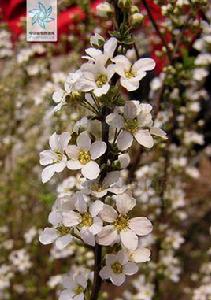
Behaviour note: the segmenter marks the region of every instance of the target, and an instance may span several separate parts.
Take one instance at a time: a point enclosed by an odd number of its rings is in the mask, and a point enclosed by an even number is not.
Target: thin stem
[[[102,246],[101,246],[98,244],[95,245],[94,254],[95,261],[94,270],[94,279],[93,284],[92,291],[91,295],[90,300],[97,300],[98,298],[99,293],[102,281],[101,276],[100,278],[99,273],[101,268],[102,254]]]
[[[147,0],[142,0],[144,7],[145,7],[150,20],[154,28],[161,40],[163,44],[166,49],[168,58],[171,63],[172,61],[172,54],[170,49],[165,39],[165,38],[159,28],[154,18],[149,6],[147,2]]]
[[[102,280],[99,274],[101,268],[102,260],[102,246],[96,243],[94,250],[95,263],[94,268],[94,278],[90,300],[97,300],[99,294],[102,281]],[[110,111],[107,107],[103,107],[102,110],[102,117],[101,115],[102,121],[102,141],[106,142],[107,148],[105,153],[102,157],[101,161],[101,165],[107,163],[109,155],[109,146],[108,148],[109,142],[109,126],[106,122],[106,118]],[[100,181],[101,181],[105,178],[106,174],[106,172],[101,172],[100,177]]]

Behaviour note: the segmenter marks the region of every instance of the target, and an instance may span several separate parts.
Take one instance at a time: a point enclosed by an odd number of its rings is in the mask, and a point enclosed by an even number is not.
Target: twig
[[[161,40],[163,44],[166,49],[168,58],[171,63],[172,63],[173,59],[172,58],[172,54],[170,49],[165,39],[165,38],[161,32],[152,14],[149,6],[147,2],[147,0],[142,0],[144,7],[145,7],[150,20],[154,28]]]
[[[94,279],[93,284],[92,291],[91,295],[90,300],[96,300],[98,299],[98,295],[100,290],[101,284],[102,281],[100,275],[99,277],[100,268],[101,270],[102,252],[102,246],[101,246],[98,244],[95,245],[94,254],[95,261],[94,270]]]

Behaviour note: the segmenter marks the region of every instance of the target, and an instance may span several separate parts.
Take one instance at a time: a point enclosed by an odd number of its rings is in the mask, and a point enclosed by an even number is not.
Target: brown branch
[[[142,0],[144,6],[147,12],[149,18],[154,28],[161,40],[165,48],[166,48],[167,54],[169,61],[170,62],[172,63],[172,54],[170,49],[165,39],[165,38],[161,32],[154,18],[149,6],[147,2],[147,0]]]
[[[102,281],[101,276],[100,278],[99,273],[101,268],[102,254],[102,246],[101,246],[98,244],[95,245],[94,256],[95,260],[94,271],[94,279],[93,284],[92,291],[91,295],[90,300],[97,300],[98,298],[99,293]]]

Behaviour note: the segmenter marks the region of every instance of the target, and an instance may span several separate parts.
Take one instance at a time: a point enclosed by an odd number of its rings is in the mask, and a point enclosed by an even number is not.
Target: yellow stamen
[[[125,72],[125,77],[128,79],[130,79],[136,76],[136,74],[131,70]]]
[[[130,120],[132,119],[129,119],[125,120],[125,129],[130,132],[132,133],[136,133],[138,129],[138,123],[137,119],[134,119]]]
[[[57,228],[57,229],[59,232],[61,236],[63,236],[69,234],[70,234],[71,230],[69,227],[64,227],[66,226],[62,225]]]
[[[87,212],[81,215],[82,220],[81,218],[81,221],[80,226],[82,227],[86,226],[84,227],[90,227],[93,223],[93,219],[90,213]]]
[[[122,265],[118,262],[116,262],[112,264],[111,267],[114,273],[117,274],[121,274],[123,270],[123,269]]]
[[[106,83],[108,80],[107,76],[104,74],[100,74],[97,78],[95,82],[96,82],[97,87],[100,88],[105,84],[106,84]]]
[[[89,151],[85,150],[81,150],[79,153],[79,159],[80,163],[84,165],[91,161],[91,155]]]
[[[126,216],[119,216],[116,220],[114,224],[115,228],[116,227],[118,232],[119,232],[127,228],[128,228],[128,217]]]

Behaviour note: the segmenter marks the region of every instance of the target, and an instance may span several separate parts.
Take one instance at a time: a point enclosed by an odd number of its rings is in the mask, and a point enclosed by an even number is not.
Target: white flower
[[[194,68],[193,75],[193,79],[197,81],[201,81],[205,79],[205,77],[207,77],[209,73],[208,70],[207,70],[203,68],[196,68],[195,70]]]
[[[27,231],[26,231],[24,235],[25,241],[27,244],[30,244],[36,235],[37,234],[37,230],[36,227],[32,227]]]
[[[89,60],[90,62],[99,63],[105,65],[108,60],[113,58],[114,52],[116,50],[117,46],[117,39],[113,37],[110,38],[110,39],[106,41],[103,47],[103,51],[99,49],[93,48],[92,47],[85,50],[87,56],[83,56],[83,58],[85,58]],[[112,66],[113,68],[113,65]]]
[[[73,188],[76,186],[77,180],[75,176],[70,176],[64,180],[63,181],[62,183],[58,185],[57,191],[59,195],[59,196],[72,195],[73,191]]]
[[[137,263],[147,262],[150,261],[150,250],[144,247],[140,246],[135,250],[129,250],[128,252],[129,260]]]
[[[141,58],[133,64],[128,60],[128,58],[123,55],[119,55],[114,58],[110,60],[115,63],[115,72],[121,77],[120,80],[121,85],[129,91],[133,91],[138,89],[139,85],[139,81],[147,74],[146,71],[149,71],[154,69],[155,65],[155,63],[153,59],[149,58]]]
[[[106,2],[103,2],[99,4],[96,6],[97,14],[101,17],[105,17],[109,14],[112,13],[112,8],[110,3],[105,1]]]
[[[124,107],[123,115],[117,111],[108,115],[106,121],[110,126],[119,130],[123,129],[117,138],[117,145],[120,150],[125,150],[132,146],[133,136],[139,144],[145,147],[150,148],[154,145],[154,141],[151,134],[165,138],[166,134],[162,129],[158,128],[152,126],[153,124],[151,113],[152,107],[150,104],[140,103],[137,101],[127,101]]]
[[[61,109],[61,108],[65,103],[65,97],[66,95],[64,90],[60,88],[57,88],[54,92],[52,98],[54,102],[59,103],[54,107],[54,111],[57,111]]]
[[[67,132],[65,132],[58,136],[55,132],[52,136],[50,136],[49,142],[51,150],[45,150],[40,153],[40,164],[45,166],[48,165],[50,166],[45,167],[42,173],[42,179],[43,183],[45,183],[50,180],[50,179],[54,174],[56,172],[58,173],[63,171],[66,166],[67,160],[67,158],[65,154],[65,151],[68,145],[71,135]]]
[[[101,35],[96,32],[95,33],[95,34],[91,36],[90,41],[90,42],[92,46],[95,45],[98,47],[100,47],[103,42],[104,44],[105,40]]]
[[[98,217],[99,212],[103,209],[104,203],[98,200],[94,202],[87,203],[84,199],[84,197],[79,191],[76,195],[75,209],[65,212],[63,212],[63,222],[65,226],[71,227],[75,227],[77,226],[80,233],[80,237],[84,240],[84,242],[92,246],[96,245],[95,244],[95,235],[101,231],[102,227],[102,221],[100,217]]]
[[[95,160],[102,156],[105,153],[106,149],[106,142],[96,141],[92,144],[91,139],[87,133],[88,132],[84,132],[79,135],[79,136],[76,141],[76,145],[70,145],[67,149],[66,151],[70,159],[67,163],[67,167],[70,169],[74,170],[81,169],[82,175],[87,178],[90,179],[95,179],[99,176],[100,170],[99,166],[95,161]]]
[[[136,250],[138,246],[138,237],[147,235],[151,232],[152,228],[152,223],[145,217],[141,217],[129,218],[128,212],[133,209],[136,204],[136,200],[128,195],[129,194],[124,193],[113,197],[116,202],[117,212],[113,207],[109,205],[105,204],[100,214],[102,220],[110,224],[103,227],[102,231],[98,235],[98,240],[99,244],[106,246],[111,245],[120,239],[123,246],[130,250]]]
[[[68,276],[64,276],[62,281],[62,285],[63,285],[65,289],[62,291],[59,297],[59,300],[84,300],[84,293],[86,289],[87,285],[87,277],[81,272],[77,273],[79,274],[71,274]]]
[[[64,226],[61,212],[59,212],[55,210],[53,210],[49,215],[49,221],[54,227],[48,228],[50,227],[45,228],[41,233],[39,236],[39,240],[42,244],[46,245],[55,242],[55,246],[60,250],[64,249],[70,243],[71,243],[73,238],[71,234],[71,228],[67,227]]]
[[[126,188],[126,187],[121,184],[120,177],[120,172],[118,171],[112,171],[114,172],[109,172],[105,177],[101,183],[99,180],[100,179],[90,180],[85,182],[84,185],[84,191],[86,194],[90,194],[98,198],[102,198],[104,196],[109,192],[116,194],[120,194],[124,192]]]
[[[104,279],[110,279],[114,285],[115,285],[119,286],[123,284],[126,278],[125,274],[130,276],[138,272],[138,266],[133,262],[128,262],[128,257],[125,251],[124,250],[120,250],[117,254],[107,254],[106,257],[106,266],[103,267],[100,272],[100,276]]]
[[[53,98],[54,102],[59,103],[54,107],[54,111],[59,111],[66,102],[65,103],[65,98],[66,96],[71,94],[73,95],[78,92],[77,88],[77,84],[81,77],[81,74],[79,70],[74,73],[69,73],[66,79],[65,84],[65,90],[58,88],[54,91],[52,98]]]
[[[31,268],[32,266],[32,261],[31,263],[29,255],[26,250],[27,249],[23,249],[25,248],[17,250],[11,252],[9,258],[12,263],[20,272],[24,272]]]
[[[99,97],[107,93],[110,88],[110,86],[109,82],[114,73],[114,69],[112,64],[107,67],[105,65],[104,59],[101,60],[97,60],[95,64],[91,63],[86,63],[82,65],[80,70],[81,70],[82,75],[80,79],[80,81],[77,86],[80,91],[86,92],[93,91],[96,96]]]

